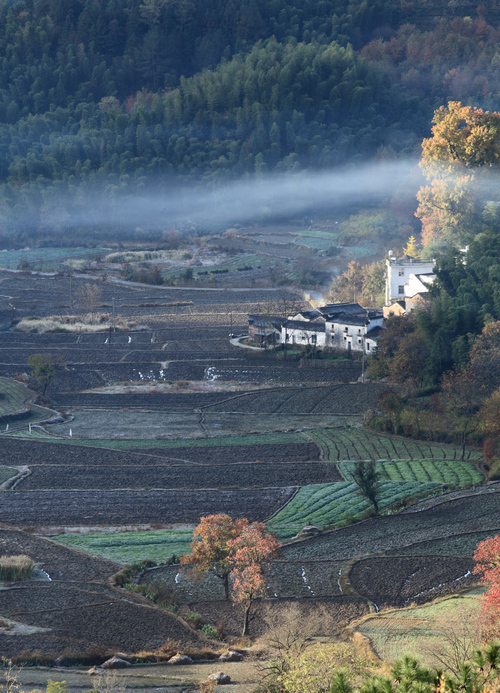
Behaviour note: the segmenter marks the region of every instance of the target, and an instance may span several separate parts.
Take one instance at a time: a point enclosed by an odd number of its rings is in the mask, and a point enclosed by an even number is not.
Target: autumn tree
[[[500,163],[500,113],[484,111],[480,109],[464,106],[459,102],[451,102],[435,111],[433,120],[432,137],[423,140],[421,165],[424,174],[431,184],[421,188],[417,196],[419,203],[416,216],[421,219],[423,226],[422,237],[425,247],[436,241],[444,241],[448,243],[465,243],[480,227],[480,202],[477,191],[478,186],[488,174],[488,169]]]
[[[401,339],[398,348],[389,365],[389,374],[392,380],[405,385],[411,388],[422,387],[425,381],[430,349],[426,340],[417,330]]]
[[[248,520],[243,518],[234,520],[229,516],[224,514],[219,514],[202,517],[193,534],[194,538],[191,544],[191,553],[181,556],[180,563],[188,569],[188,576],[196,580],[200,579],[209,571],[223,582],[225,600],[229,598],[229,575],[233,567],[233,556],[234,550],[230,542],[238,537],[248,525]]]
[[[250,610],[253,602],[256,598],[264,596],[266,592],[266,585],[263,570],[274,559],[280,555],[280,546],[274,534],[269,531],[263,523],[255,522],[244,527],[241,532],[236,538],[229,540],[228,544],[232,561],[234,565],[230,575],[233,582],[232,599],[234,604],[240,604],[243,608],[244,618],[242,635],[248,635],[248,629]]]
[[[414,258],[420,258],[421,254],[418,244],[413,234],[408,240],[407,245],[403,249],[404,253],[407,257]]]
[[[498,624],[500,617],[500,534],[489,538],[479,543],[474,554],[474,558],[476,565],[473,573],[481,575],[481,582],[487,585],[487,590],[482,599],[481,618],[482,633],[483,639],[488,640],[494,635],[498,633]]]
[[[360,302],[372,305],[382,304],[385,284],[385,270],[383,262],[376,262],[369,265],[362,265],[356,261],[349,262],[347,270],[335,278],[331,285],[326,299],[333,302]]]
[[[84,305],[85,309],[91,316],[95,313],[101,302],[102,298],[102,290],[96,285],[88,282],[78,289],[77,294],[79,301]]]
[[[462,450],[461,461],[465,459],[466,444],[470,435],[476,431],[480,423],[478,413],[484,398],[484,389],[478,381],[472,368],[469,365],[462,369],[445,373],[441,381],[444,403],[452,424],[460,437]]]
[[[500,388],[492,393],[484,402],[478,414],[482,433],[488,435],[483,444],[483,454],[485,462],[489,468],[489,480],[498,478],[500,471]]]

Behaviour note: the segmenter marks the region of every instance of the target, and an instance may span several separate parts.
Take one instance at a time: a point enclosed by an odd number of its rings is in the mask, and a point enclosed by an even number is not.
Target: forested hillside
[[[178,182],[215,184],[235,176],[331,168],[340,164],[405,155],[418,156],[421,139],[429,133],[433,109],[452,98],[494,109],[499,108],[500,81],[500,4],[496,1],[476,10],[473,2],[450,3],[446,8],[434,1],[423,2],[342,0],[253,0],[247,3],[185,0],[33,0],[11,2],[0,2],[0,216],[6,241],[24,243],[35,230],[40,238],[54,227],[63,227],[69,212],[79,210],[84,223],[92,225],[96,219],[88,213],[88,195],[100,190],[112,201],[119,195],[150,189],[165,190]]]

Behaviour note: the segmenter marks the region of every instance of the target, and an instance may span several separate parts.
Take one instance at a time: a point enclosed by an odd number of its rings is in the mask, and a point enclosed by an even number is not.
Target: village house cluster
[[[385,305],[382,309],[364,308],[357,303],[339,303],[329,304],[282,318],[260,314],[248,315],[249,337],[261,346],[282,344],[293,346],[312,347],[320,349],[328,348],[370,354],[376,350],[379,336],[383,328],[383,320],[394,314],[399,315],[410,312],[423,302],[431,284],[435,277],[432,271],[435,264],[435,260],[423,261],[408,257],[398,259],[390,251],[386,264],[386,280]]]

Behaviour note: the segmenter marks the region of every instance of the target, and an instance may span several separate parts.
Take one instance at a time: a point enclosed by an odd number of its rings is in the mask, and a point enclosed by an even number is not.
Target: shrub
[[[23,650],[20,654],[12,656],[11,660],[11,664],[15,666],[53,666],[53,655],[45,655],[38,651],[30,652]]]
[[[197,630],[201,629],[206,623],[205,619],[200,614],[196,612],[189,611],[182,615],[184,619],[188,622],[191,627]]]
[[[34,563],[32,559],[25,555],[6,556],[4,555],[0,557],[0,579],[8,581],[19,581],[31,577],[34,569]]]
[[[69,690],[66,681],[55,681],[48,678],[46,689],[46,693],[69,693]]]
[[[164,581],[150,584],[139,584],[132,587],[133,591],[141,594],[158,605],[177,613],[179,610],[179,606],[173,590],[167,586]],[[128,588],[130,585],[126,585]]]
[[[213,639],[220,639],[219,634],[219,629],[209,624],[204,624],[200,629],[204,634]]]
[[[146,570],[157,565],[154,561],[147,559],[147,560],[135,562],[127,566],[113,576],[113,580],[115,585],[122,587],[133,582],[134,578]]]

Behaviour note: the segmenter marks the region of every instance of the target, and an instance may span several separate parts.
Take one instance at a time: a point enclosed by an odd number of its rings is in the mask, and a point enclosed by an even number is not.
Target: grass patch
[[[161,530],[84,534],[63,534],[51,539],[67,546],[85,551],[93,555],[108,559],[125,565],[149,559],[158,563],[164,563],[172,559],[174,555],[179,558],[182,553],[189,552],[193,529],[175,529],[173,530]]]
[[[302,443],[306,442],[305,437],[299,433],[292,432],[288,433],[275,433],[251,434],[228,436],[217,436],[209,438],[151,439],[143,439],[139,440],[131,439],[77,439],[59,438],[37,432],[30,434],[22,432],[11,435],[11,437],[19,437],[54,443],[119,450],[149,450],[159,448],[174,449],[184,447],[201,447],[275,444]]]
[[[338,525],[342,523],[360,520],[367,511],[372,507],[368,500],[361,494],[356,484],[352,482],[333,483],[313,485],[302,487],[286,506],[275,515],[267,524],[283,538],[290,538],[305,526],[311,524],[323,527]],[[439,483],[431,482],[405,481],[399,482],[385,481],[380,484],[378,496],[378,503],[381,510],[414,495],[430,491],[438,487]]]
[[[103,251],[96,248],[35,248],[35,249],[12,251],[4,251],[0,252],[0,267],[4,268],[17,269],[20,261],[27,260],[35,270],[48,270],[57,268],[60,263],[66,259],[89,255],[99,255]]]
[[[25,409],[26,403],[35,398],[35,393],[19,382],[6,378],[0,377],[0,417],[4,416],[8,414],[12,414]]]
[[[167,250],[145,250],[137,251],[115,252],[107,255],[104,259],[105,262],[122,263],[165,260],[178,261],[182,261],[185,251],[181,250]]]
[[[403,460],[377,461],[376,468],[381,480],[390,481],[407,481],[434,482],[450,484],[458,486],[467,486],[482,483],[483,478],[479,471],[470,463],[457,460],[415,460],[411,461]],[[353,473],[356,462],[344,461],[339,464],[340,470],[347,480],[353,481]]]
[[[0,485],[18,473],[18,470],[14,468],[6,467],[0,467]]]
[[[479,590],[475,590],[466,594],[445,598],[424,606],[412,607],[379,614],[364,621],[355,629],[369,639],[376,654],[385,661],[391,662],[406,654],[415,656],[424,663],[431,666],[441,666],[435,655],[452,643],[446,642],[452,636],[468,637],[464,631],[469,628],[472,635],[476,626],[480,607]]]
[[[32,576],[34,568],[34,563],[32,559],[25,555],[6,556],[4,555],[0,557],[0,580],[11,581],[11,582],[24,580]]]

